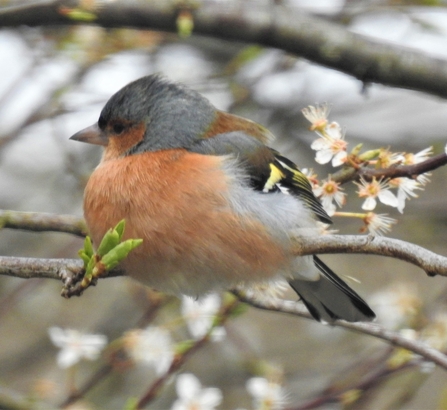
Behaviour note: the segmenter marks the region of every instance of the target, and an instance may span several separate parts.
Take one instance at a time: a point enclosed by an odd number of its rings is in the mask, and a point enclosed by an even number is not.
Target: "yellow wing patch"
[[[277,167],[273,164],[271,163],[269,164],[270,170],[271,170],[270,175],[264,186],[263,191],[264,192],[268,192],[272,190],[278,182],[279,183],[283,178],[284,180],[285,176],[283,172]]]

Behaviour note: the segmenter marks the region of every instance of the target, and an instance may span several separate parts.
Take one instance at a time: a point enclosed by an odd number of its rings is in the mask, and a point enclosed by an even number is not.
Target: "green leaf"
[[[108,271],[118,265],[118,263],[128,256],[131,251],[137,247],[142,244],[143,240],[141,239],[129,239],[120,243],[112,249],[105,255],[100,259],[105,266]]]
[[[184,10],[179,15],[176,22],[177,26],[178,35],[183,38],[185,38],[190,37],[193,31],[194,27],[194,21],[191,12]]]
[[[359,159],[363,161],[366,161],[376,159],[380,154],[382,150],[383,149],[373,149],[375,150],[370,150],[365,152],[359,156]]]
[[[88,11],[83,10],[79,8],[63,8],[59,11],[68,18],[72,20],[84,22],[91,22],[97,19],[98,18],[95,14]]]
[[[85,240],[84,241],[84,250],[86,255],[90,257],[92,257],[94,253],[92,242],[90,236],[86,236]]]
[[[119,241],[123,240],[122,239],[123,234],[125,229],[125,220],[123,219],[115,226],[114,230],[117,231],[117,232],[119,236]]]
[[[109,229],[104,236],[97,250],[97,254],[101,256],[105,255],[115,247],[119,244],[120,239],[119,238],[119,233],[114,229]]]
[[[84,263],[84,268],[86,268],[87,267],[89,262],[91,258],[86,253],[84,249],[80,249],[78,252],[79,257],[80,256]]]

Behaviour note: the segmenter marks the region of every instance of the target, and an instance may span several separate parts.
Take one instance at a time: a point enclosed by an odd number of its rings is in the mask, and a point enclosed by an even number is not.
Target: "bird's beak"
[[[108,139],[106,134],[99,128],[97,124],[93,124],[93,125],[86,128],[76,133],[70,137],[70,140],[73,140],[92,144],[104,146],[108,146]]]

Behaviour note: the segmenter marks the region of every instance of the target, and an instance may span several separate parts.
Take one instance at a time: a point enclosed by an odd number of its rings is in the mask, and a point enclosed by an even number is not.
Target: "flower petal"
[[[387,190],[381,190],[378,195],[379,200],[384,204],[389,206],[396,207],[398,206],[398,199],[391,191]]]
[[[50,339],[55,346],[60,348],[64,347],[65,344],[67,339],[64,330],[58,327],[50,327],[48,330],[49,335]]]
[[[267,379],[260,377],[254,377],[250,379],[249,379],[246,384],[247,391],[255,398],[262,398],[266,393],[269,384]]]
[[[184,400],[190,400],[196,397],[199,393],[201,389],[201,383],[193,374],[189,373],[185,373],[178,376],[176,384],[176,389],[178,397]]]
[[[325,130],[328,136],[332,139],[336,140],[343,139],[343,131],[340,125],[336,122],[332,122],[326,126]]]
[[[335,167],[342,165],[346,162],[347,155],[346,151],[340,151],[333,157],[332,162],[332,166]]]
[[[64,348],[58,353],[57,360],[58,366],[62,368],[67,368],[72,366],[78,362],[80,361],[81,357],[80,351],[75,349],[69,348]]]
[[[201,405],[203,409],[212,409],[217,406],[222,402],[222,397],[223,397],[221,392],[220,389],[216,388],[207,388],[203,390],[199,399],[200,405]]]
[[[332,159],[333,155],[332,151],[329,149],[323,149],[325,150],[320,150],[316,152],[315,161],[320,164],[324,164],[328,163]]]
[[[318,151],[325,149],[329,149],[330,147],[330,143],[326,140],[322,138],[320,138],[316,140],[311,144],[311,149]]]
[[[362,209],[370,211],[374,210],[377,204],[377,201],[372,197],[367,197],[362,206]]]

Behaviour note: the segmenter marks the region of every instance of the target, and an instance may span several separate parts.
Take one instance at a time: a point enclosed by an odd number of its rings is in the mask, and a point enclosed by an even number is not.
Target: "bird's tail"
[[[366,321],[370,321],[375,318],[375,314],[361,297],[353,290],[316,256],[314,256],[314,263],[321,273],[320,279],[316,281],[302,280],[296,279],[289,282],[291,286],[300,297],[312,316],[318,321],[330,323],[338,319],[342,319],[351,322]]]

